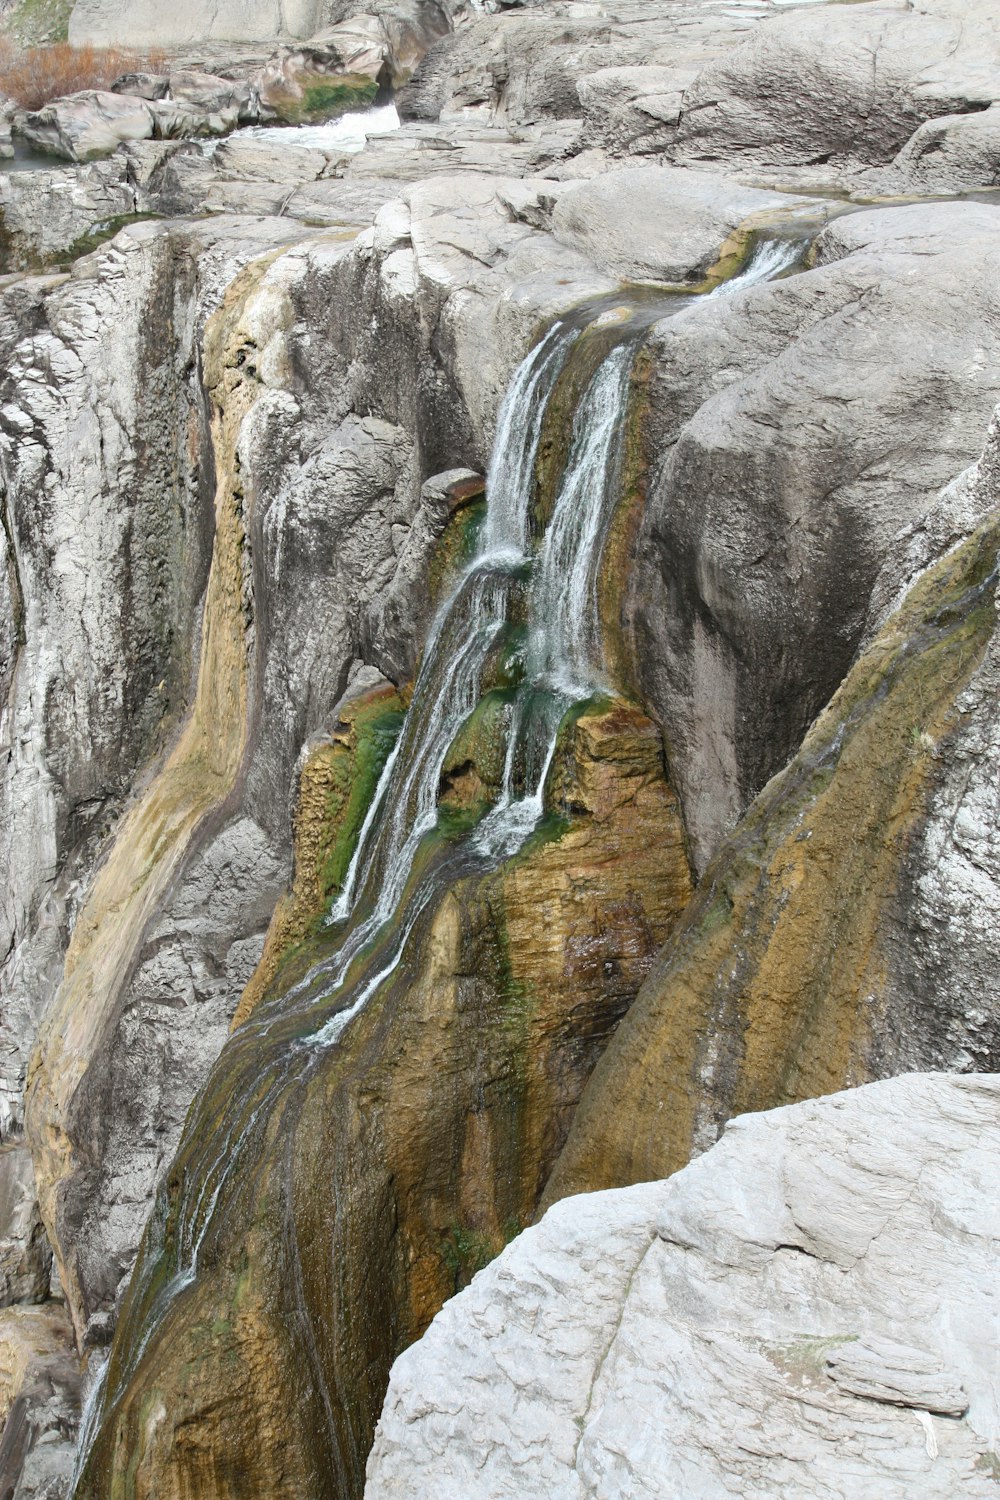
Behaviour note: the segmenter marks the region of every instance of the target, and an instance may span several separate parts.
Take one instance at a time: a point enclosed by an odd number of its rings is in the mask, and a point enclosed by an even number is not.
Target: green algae
[[[327,850],[321,871],[321,883],[327,911],[332,901],[340,892],[356,848],[362,825],[374,796],[383,770],[401,732],[405,716],[402,708],[386,708],[378,703],[358,709],[354,719],[356,746],[352,753],[346,750],[337,755],[335,769],[327,795],[321,843]]]
[[[486,503],[480,494],[454,509],[434,550],[429,571],[428,585],[430,596],[435,605],[441,601],[458,576],[473,559],[477,552],[479,536],[486,512]]]
[[[378,82],[361,75],[344,74],[339,76],[308,73],[297,79],[297,87],[291,87],[281,92],[275,91],[268,97],[268,104],[280,119],[291,125],[321,123],[338,118],[341,114],[370,107],[375,103],[378,93]]]

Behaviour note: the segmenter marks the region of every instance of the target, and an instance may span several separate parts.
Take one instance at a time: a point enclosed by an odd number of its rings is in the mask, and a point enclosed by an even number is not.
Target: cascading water
[[[609,312],[558,322],[519,367],[501,410],[488,483],[488,504],[475,556],[434,619],[403,730],[383,770],[338,899],[328,919],[335,950],[290,990],[263,1003],[227,1043],[225,1068],[216,1067],[192,1111],[170,1183],[161,1192],[111,1356],[82,1436],[77,1473],[86,1472],[88,1446],[98,1426],[127,1388],[154,1335],[181,1293],[196,1280],[202,1248],[220,1236],[235,1201],[236,1169],[259,1152],[273,1115],[309,1081],[356,1015],[400,965],[421,915],[459,878],[494,868],[519,850],[544,815],[546,782],[562,725],[572,707],[605,689],[597,591],[604,545],[618,496],[618,456],[635,348],[643,328],[666,312],[663,302],[650,301],[620,319]],[[442,833],[438,795],[448,752],[482,699],[488,671],[515,619],[524,624],[519,663],[504,711],[503,779],[492,805],[455,834]],[[590,327],[602,329],[602,355],[576,406],[568,456],[548,522],[539,537],[533,510],[536,468],[546,411],[571,349]],[[761,241],[742,274],[718,290],[729,294],[788,269],[801,254],[802,240]]]

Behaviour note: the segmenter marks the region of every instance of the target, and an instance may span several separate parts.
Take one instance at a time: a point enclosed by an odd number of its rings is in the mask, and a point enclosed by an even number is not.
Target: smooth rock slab
[[[993,1249],[1000,1227],[1000,1076],[913,1075],[731,1122],[719,1144],[669,1181],[563,1200],[440,1312],[426,1335],[396,1362],[369,1466],[365,1500],[434,1495],[440,1500],[640,1500],[722,1500],[726,1497],[837,1496],[841,1500],[948,1500],[997,1494],[991,1466],[998,1430],[1000,1300]]]
[[[751,215],[788,208],[792,200],[780,195],[744,187],[709,174],[664,167],[635,167],[607,172],[594,180],[569,186],[560,195],[552,216],[552,231],[557,239],[589,256],[615,275],[627,280],[675,282],[708,271],[723,243],[736,227]]]

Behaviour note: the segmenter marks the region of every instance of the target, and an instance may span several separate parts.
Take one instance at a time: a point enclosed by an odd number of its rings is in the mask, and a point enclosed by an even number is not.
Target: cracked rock
[[[998,1311],[992,1242],[1000,1229],[1000,1203],[995,1188],[1000,1160],[1000,1077],[914,1074],[732,1122],[717,1145],[670,1180],[563,1200],[438,1314],[426,1335],[396,1362],[369,1466],[365,1500],[432,1494],[439,1500],[617,1500],[841,1497],[845,1500],[929,1500],[992,1496],[1000,1391],[995,1356]]]

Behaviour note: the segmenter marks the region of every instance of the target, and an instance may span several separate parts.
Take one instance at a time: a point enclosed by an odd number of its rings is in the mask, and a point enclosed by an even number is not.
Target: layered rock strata
[[[994,27],[980,6],[925,1],[753,13],[729,6],[545,4],[481,19],[438,42],[399,99],[419,120],[354,152],[233,136],[210,155],[190,140],[136,140],[86,169],[4,177],[4,270],[48,264],[49,274],[4,279],[0,664],[8,914],[0,933],[5,1051],[0,1260],[0,1336],[41,1319],[17,1389],[42,1390],[65,1299],[85,1353],[110,1339],[158,1183],[175,1204],[193,1143],[169,1175],[184,1116],[239,1014],[204,1117],[204,1143],[242,1129],[233,1083],[271,1065],[253,1037],[329,942],[324,923],[423,648],[433,601],[465,543],[503,389],[545,323],[593,295],[612,324],[627,304],[660,305],[662,285],[622,297],[619,276],[708,290],[775,234],[817,240],[806,271],[650,321],[624,421],[626,504],[611,525],[598,605],[621,696],[593,705],[562,745],[543,840],[489,880],[457,877],[413,939],[412,992],[400,979],[308,1089],[286,1091],[232,1210],[193,1287],[162,1322],[155,1286],[136,1284],[111,1369],[120,1397],[86,1476],[93,1493],[280,1493],[337,1482],[356,1494],[390,1359],[534,1211],[588,1076],[688,894],[687,855],[704,883],[589,1090],[549,1193],[674,1170],[733,1113],[915,1066],[994,1067],[991,522],[885,624],[915,578],[995,507],[995,448],[965,477],[996,399],[995,207],[974,203],[856,210],[865,194],[979,189],[993,181]],[[28,1426],[11,1382],[3,1481],[58,1493],[81,1372],[67,1353],[44,1422]],[[438,795],[453,832],[497,793],[500,692],[453,748]],[[265,62],[200,53],[142,88],[167,112],[227,109]],[[370,89],[390,55],[409,73],[414,7],[377,5],[354,37]],[[789,773],[745,809],[790,756],[867,641],[867,651]],[[280,52],[274,87],[318,62],[312,43]],[[275,20],[286,32],[348,20],[341,8]],[[542,479],[569,446],[554,419],[543,443]],[[118,226],[140,214],[214,216],[200,224]],[[23,1074],[40,1029],[28,1125],[23,1136]],[[151,1229],[143,1275],[173,1231],[170,1215]],[[330,1219],[330,1156],[349,1225]],[[568,430],[580,382],[568,381],[560,410]],[[335,1287],[325,1271],[332,1242],[345,1268]]]

